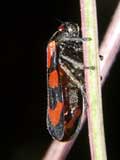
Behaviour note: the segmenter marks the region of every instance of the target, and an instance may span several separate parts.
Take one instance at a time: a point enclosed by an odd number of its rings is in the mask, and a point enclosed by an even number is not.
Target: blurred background
[[[47,43],[52,34],[55,32],[60,23],[56,20],[57,18],[63,21],[70,21],[80,23],[79,6],[79,0],[72,0],[50,1],[46,0],[38,3],[33,1],[12,3],[12,2],[1,4],[0,25],[1,28],[0,33],[0,122],[1,134],[0,138],[1,150],[0,159],[17,160],[41,160],[47,149],[52,141],[52,139],[46,129],[46,110],[47,106],[46,91],[46,49]],[[105,127],[106,140],[108,160],[116,160],[120,159],[119,148],[119,118],[120,114],[119,109],[120,103],[119,99],[120,95],[120,55],[118,55],[115,62],[112,67],[109,75],[103,87],[103,104]],[[105,33],[118,2],[118,0],[97,0],[99,40],[100,44]],[[80,159],[89,160],[90,156],[88,140],[87,125],[86,124],[79,136],[70,153],[68,156],[67,160]]]

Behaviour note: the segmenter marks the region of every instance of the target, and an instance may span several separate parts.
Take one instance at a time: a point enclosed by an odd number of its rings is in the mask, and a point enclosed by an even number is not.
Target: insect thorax
[[[79,82],[75,82],[75,83],[83,83],[84,72],[83,71],[83,61],[82,48],[82,44],[79,42],[73,41],[75,42],[71,41],[63,41],[62,43],[62,41],[58,43],[57,48],[58,52],[56,53],[59,53],[58,57],[58,61],[60,66],[64,71],[67,75],[67,76],[71,78],[72,82],[74,83],[74,82],[74,81],[78,81]]]

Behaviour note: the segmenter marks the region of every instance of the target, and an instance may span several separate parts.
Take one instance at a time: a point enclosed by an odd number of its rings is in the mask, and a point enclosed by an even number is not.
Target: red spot
[[[76,110],[73,117],[70,121],[65,123],[64,126],[65,131],[66,131],[71,128],[73,128],[76,121],[80,116],[81,112],[79,108],[77,109]]]
[[[54,110],[49,108],[48,109],[48,114],[51,122],[53,126],[56,126],[60,121],[61,111],[62,113],[63,107],[63,103],[61,102],[57,102],[57,103]]]
[[[58,67],[60,76],[64,76],[65,74],[65,72],[61,69],[60,64]]]
[[[55,70],[54,70],[50,73],[48,83],[49,87],[53,88],[58,87],[58,72]]]
[[[51,62],[51,58],[53,54],[53,50],[54,51],[56,47],[55,46],[55,41],[51,41],[48,45],[47,50],[47,67],[50,68]]]
[[[58,29],[59,31],[63,31],[65,29],[63,24],[59,26]]]

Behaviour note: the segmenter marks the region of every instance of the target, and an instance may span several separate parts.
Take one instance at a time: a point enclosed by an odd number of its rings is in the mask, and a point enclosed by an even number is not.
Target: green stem
[[[89,105],[87,115],[88,113],[88,119],[89,139],[90,143],[91,159],[94,160],[105,160],[107,159],[106,155],[106,151],[104,134],[103,119],[102,110],[101,91],[100,76],[99,65],[98,46],[98,39],[96,11],[96,7],[95,0],[82,0],[80,1],[81,9],[81,15],[82,27],[82,31],[83,37],[90,37],[92,40],[88,42],[88,41],[83,44],[84,56],[84,60],[85,66],[95,66],[95,68],[94,70],[86,69],[85,72],[85,80],[87,96]]]

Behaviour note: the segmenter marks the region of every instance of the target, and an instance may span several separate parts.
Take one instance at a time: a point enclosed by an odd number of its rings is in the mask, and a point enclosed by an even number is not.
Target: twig
[[[68,154],[71,149],[72,146],[75,141],[76,140],[72,140],[67,142],[61,142],[54,140],[51,145],[49,149],[46,154],[46,156],[41,160],[64,160]]]
[[[101,45],[100,48],[99,54],[100,53],[104,57],[103,61],[100,62],[100,71],[102,78],[103,76],[102,80],[102,84],[104,82],[107,77],[109,73],[109,71],[112,65],[115,60],[117,54],[120,48],[120,2],[119,2],[113,17],[112,18],[111,22],[107,30],[107,31],[106,35],[105,35]]]

